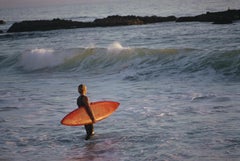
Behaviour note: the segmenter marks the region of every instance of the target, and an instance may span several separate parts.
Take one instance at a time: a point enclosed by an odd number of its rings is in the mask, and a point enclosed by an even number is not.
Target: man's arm
[[[92,109],[91,109],[89,104],[88,97],[84,97],[83,101],[84,101],[86,111],[93,122],[93,123],[96,122]]]

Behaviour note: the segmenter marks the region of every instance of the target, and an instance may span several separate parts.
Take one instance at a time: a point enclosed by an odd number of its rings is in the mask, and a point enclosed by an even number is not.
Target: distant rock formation
[[[151,16],[152,17],[147,16],[143,17],[139,16],[132,16],[134,15],[128,16],[122,16],[117,15],[113,16],[109,16],[106,18],[100,19],[96,19],[93,23],[95,27],[101,26],[99,27],[116,26],[134,25],[139,25],[146,24],[162,22],[175,21],[176,19],[176,17],[174,16],[165,17]]]
[[[78,22],[69,20],[54,19],[52,20],[40,20],[28,21],[24,21],[16,23],[15,23],[9,28],[7,32],[19,32],[36,31],[44,31],[60,29],[68,29],[82,27],[88,27],[90,26],[86,23],[82,22]]]
[[[229,24],[236,20],[240,20],[240,10],[226,10],[228,11],[216,12],[208,12],[205,14],[203,14],[191,17],[183,17],[177,18],[176,22],[191,22],[195,21],[202,22],[213,22],[215,24]]]
[[[226,10],[228,11],[216,12],[208,12],[205,14],[195,16],[191,17],[181,17],[177,18],[174,16],[165,17],[153,16],[145,16],[143,17],[130,15],[132,16],[118,16],[120,15],[109,16],[105,18],[99,19],[97,19],[92,22],[81,22],[69,20],[56,19],[50,20],[42,20],[24,21],[15,23],[9,28],[7,32],[18,32],[39,31],[43,31],[61,29],[85,28],[90,27],[106,27],[117,26],[136,25],[140,25],[153,23],[166,22],[174,21],[179,22],[191,22],[195,21],[204,22],[212,22],[215,24],[227,24],[231,23],[236,20],[240,20],[240,10]]]
[[[17,32],[38,31],[43,31],[61,29],[83,28],[90,27],[104,27],[117,26],[136,25],[140,25],[144,24],[162,22],[171,21],[175,21],[176,17],[172,16],[166,17],[161,17],[153,16],[149,17],[129,16],[121,16],[115,15],[117,16],[109,16],[106,18],[101,19],[97,19],[92,22],[82,22],[67,20],[58,19],[48,20],[44,20],[24,21],[16,23],[15,23],[9,28],[7,32]]]
[[[2,25],[6,23],[4,20],[0,20],[0,25]]]

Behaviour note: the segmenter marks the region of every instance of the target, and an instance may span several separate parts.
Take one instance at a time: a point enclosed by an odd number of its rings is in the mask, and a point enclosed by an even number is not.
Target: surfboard
[[[90,104],[90,108],[92,109],[96,121],[95,123],[100,121],[108,117],[117,109],[120,104],[121,103],[110,101],[100,101],[98,102],[94,102]],[[61,120],[61,124],[69,126],[78,126],[82,125],[91,124],[92,122],[84,107],[79,107],[68,114]]]

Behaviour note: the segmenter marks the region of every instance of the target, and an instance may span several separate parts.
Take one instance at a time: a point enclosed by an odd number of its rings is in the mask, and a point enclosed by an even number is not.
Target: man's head
[[[78,87],[78,92],[82,95],[86,95],[87,91],[87,89],[86,85],[82,84],[81,83]]]

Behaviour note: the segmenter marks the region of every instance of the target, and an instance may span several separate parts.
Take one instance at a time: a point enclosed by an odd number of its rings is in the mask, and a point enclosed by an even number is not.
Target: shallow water
[[[202,160],[239,160],[240,132],[238,125],[240,112],[239,107],[240,90],[239,86],[240,74],[239,22],[229,25],[213,25],[209,23],[171,23],[106,28],[97,28],[6,34],[1,34],[0,67],[1,78],[0,97],[0,160],[68,160],[72,161],[79,160]],[[111,100],[120,102],[121,104],[117,111],[110,117],[95,125],[95,135],[90,141],[85,141],[85,132],[83,127],[68,127],[60,124],[60,120],[69,112],[76,108],[77,86],[81,83],[85,83],[88,87],[90,101]],[[199,10],[188,10],[190,15],[203,11],[213,11],[221,9],[227,2],[212,1],[209,9],[199,6]],[[108,10],[106,6],[90,17],[118,14],[115,10]],[[64,14],[69,6],[66,6],[63,15],[69,18],[80,15],[75,14],[76,10],[70,10],[73,15]],[[185,13],[175,9],[171,11],[167,9],[156,13]],[[147,7],[142,14],[147,16],[151,7]],[[14,10],[11,20],[18,19]],[[230,6],[238,2],[228,0]],[[117,3],[111,3],[110,7],[115,8]],[[190,9],[193,1],[187,1]],[[48,17],[55,17],[55,11]],[[29,19],[35,19],[34,13]],[[177,9],[177,3],[172,3]],[[133,12],[140,13],[140,9]]]

